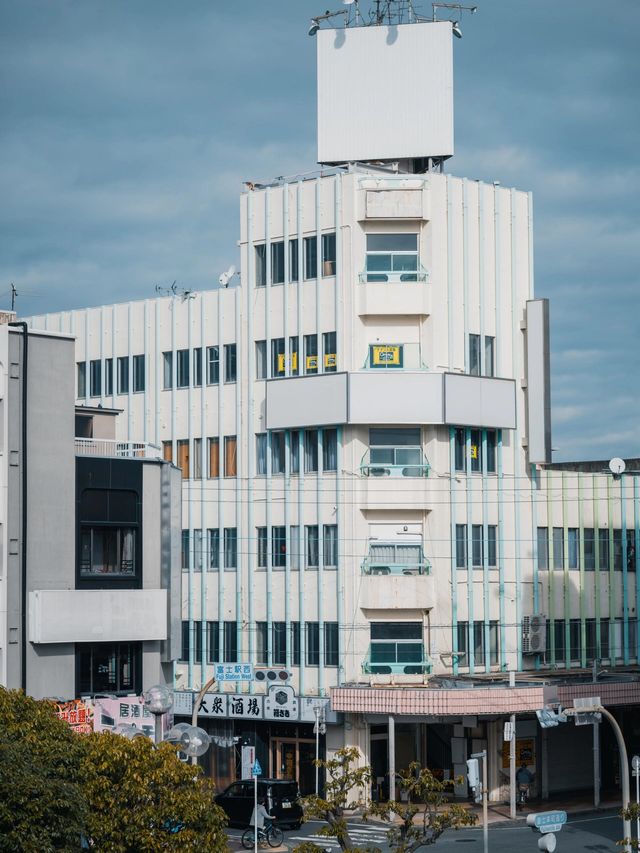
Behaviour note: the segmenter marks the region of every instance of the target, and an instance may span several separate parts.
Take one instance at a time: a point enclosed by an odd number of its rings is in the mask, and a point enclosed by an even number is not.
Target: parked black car
[[[294,780],[258,779],[258,796],[266,799],[265,806],[268,812],[274,816],[276,825],[299,828],[303,821],[303,811],[300,801],[298,783]],[[254,806],[254,780],[244,780],[233,783],[215,797],[215,801],[227,814],[231,826],[248,827]]]

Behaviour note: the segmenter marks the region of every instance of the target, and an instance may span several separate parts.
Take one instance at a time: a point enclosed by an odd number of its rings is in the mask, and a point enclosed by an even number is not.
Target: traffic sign
[[[537,830],[542,834],[560,832],[567,819],[567,815],[565,811],[548,811],[550,812],[534,813],[527,815],[526,824]]]
[[[632,773],[634,777],[640,776],[640,756],[634,755],[632,759]]]
[[[256,777],[262,775],[262,769],[258,759],[256,759],[253,764],[252,768],[251,769],[252,776]]]

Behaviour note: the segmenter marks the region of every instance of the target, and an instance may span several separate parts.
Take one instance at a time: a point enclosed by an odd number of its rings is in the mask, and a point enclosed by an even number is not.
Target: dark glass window
[[[338,622],[324,622],[324,638],[325,660],[325,666],[338,666]]]
[[[139,694],[142,689],[141,677],[142,643],[122,643],[110,644],[98,643],[94,644],[76,644],[77,680],[77,695],[84,695],[100,693],[126,694],[131,693]]]
[[[219,348],[216,346],[207,347],[207,384],[219,384]]]
[[[315,236],[304,238],[304,279],[313,279],[317,277],[317,240]]]
[[[547,527],[537,527],[537,550],[538,570],[548,570],[549,566],[548,530]]]
[[[145,354],[133,355],[133,393],[145,391]]]
[[[286,630],[286,622],[278,621],[272,622],[272,659],[274,665],[282,665],[286,664],[286,641],[287,637]]]
[[[202,386],[202,347],[198,347],[193,349],[193,385],[197,387]]]
[[[102,368],[100,360],[92,360],[90,363],[90,397],[97,397],[101,396],[102,384],[101,375],[102,377]]]
[[[322,430],[323,460],[323,471],[337,471],[337,430],[334,428],[328,428]]]
[[[224,569],[237,569],[237,528],[225,528],[223,537],[224,543]]]
[[[299,250],[298,241],[294,239],[289,241],[289,263],[290,267],[289,272],[289,277],[291,282],[297,282],[299,278]]]
[[[104,368],[105,366],[104,379],[104,394],[108,396],[113,394],[113,358],[105,359]]]
[[[286,526],[275,526],[271,528],[272,536],[272,566],[275,568],[284,568],[286,564]]]
[[[117,394],[127,394],[129,391],[129,357],[127,356],[117,358]]]
[[[319,622],[306,622],[306,666],[319,666],[320,649],[319,636]]]
[[[132,528],[108,527],[97,527],[81,526],[81,546],[80,575],[84,578],[112,576],[110,577],[133,577],[135,573],[135,542],[136,530]]]
[[[309,430],[305,430],[304,439],[305,463],[305,472],[310,473],[318,472],[318,430],[314,429]]]
[[[82,398],[86,397],[86,362],[78,362],[76,366],[77,366],[77,398]]]
[[[285,261],[284,242],[282,241],[271,243],[271,284],[280,284],[284,283],[284,267]]]
[[[235,342],[234,344],[230,344],[224,345],[224,360],[225,382],[233,382],[237,381],[237,350]]]
[[[255,246],[255,287],[266,287],[266,245],[262,244]]]

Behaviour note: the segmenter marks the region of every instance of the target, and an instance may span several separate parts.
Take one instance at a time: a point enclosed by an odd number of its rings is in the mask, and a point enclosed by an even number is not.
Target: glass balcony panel
[[[363,476],[384,477],[429,477],[430,464],[419,448],[373,448],[365,453],[360,465],[360,471]],[[402,456],[406,461],[402,463],[397,463],[397,456],[399,452],[404,454],[410,451],[409,456]]]
[[[378,254],[380,255],[368,255],[366,259],[366,272],[388,272],[392,270],[392,255]]]
[[[377,447],[375,448],[371,448],[371,464],[394,464],[395,449],[390,447]]]
[[[396,643],[372,643],[370,653],[372,663],[396,663]]]
[[[417,255],[394,255],[392,261],[393,261],[392,270],[395,272],[418,272],[418,260]]]
[[[395,448],[395,463],[398,465],[420,465],[422,461],[422,452],[420,447],[412,448],[403,448]]]

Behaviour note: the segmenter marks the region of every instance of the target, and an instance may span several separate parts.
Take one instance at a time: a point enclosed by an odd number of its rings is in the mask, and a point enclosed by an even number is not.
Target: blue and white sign
[[[562,827],[567,822],[567,815],[565,811],[551,811],[527,815],[527,824],[542,833],[553,833],[561,831]]]
[[[260,764],[257,758],[254,762],[251,770],[252,776],[256,777],[262,775],[262,769]]]
[[[253,666],[249,663],[233,663],[229,664],[219,663],[215,665],[215,677],[218,682],[233,682],[252,681],[254,676],[253,673]]]

